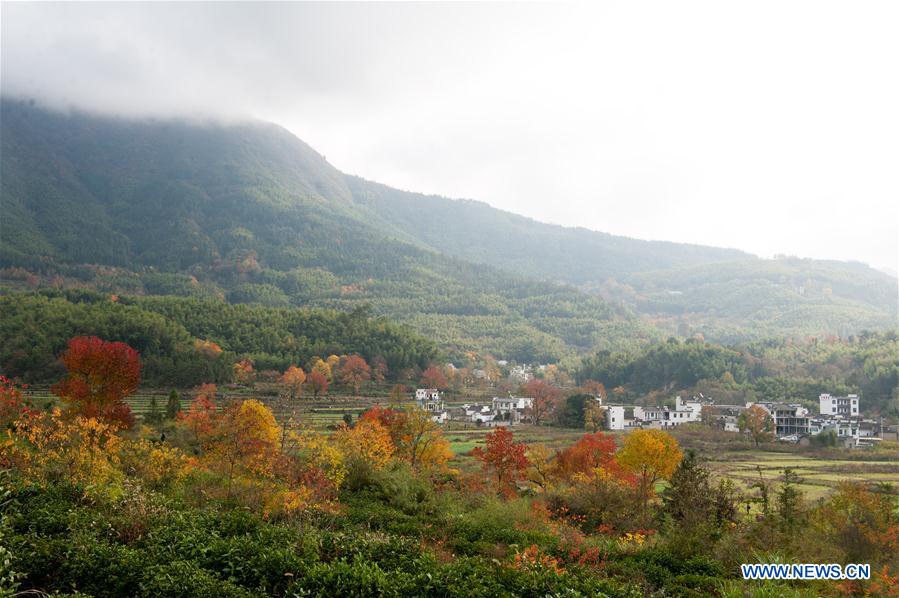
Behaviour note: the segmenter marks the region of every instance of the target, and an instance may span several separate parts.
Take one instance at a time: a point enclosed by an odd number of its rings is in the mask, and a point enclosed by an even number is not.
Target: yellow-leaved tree
[[[661,479],[668,479],[676,469],[683,456],[676,439],[663,430],[648,429],[646,430],[635,430],[628,435],[622,447],[616,454],[616,459],[622,468],[636,476],[639,484],[639,491],[642,504],[642,513],[645,519],[648,502],[654,491],[654,484]]]
[[[229,498],[235,476],[245,472],[257,476],[271,476],[278,453],[280,429],[271,411],[262,403],[254,399],[249,399],[227,408],[220,417],[215,418],[214,427],[204,443],[204,458],[211,467],[221,472],[227,477]]]
[[[380,422],[361,418],[352,428],[345,424],[337,431],[334,437],[343,454],[346,463],[361,462],[370,466],[374,469],[381,469],[389,463],[395,451],[395,447],[388,431]]]
[[[331,382],[332,380],[332,367],[330,363],[321,359],[321,358],[316,357],[312,359],[310,371],[319,373],[326,381]]]
[[[397,449],[400,456],[408,461],[413,468],[423,468],[442,467],[453,455],[449,443],[443,435],[440,425],[433,420],[431,413],[416,406],[411,406],[406,408],[397,444]]]
[[[552,488],[553,482],[556,476],[556,464],[553,459],[556,455],[556,451],[543,444],[529,445],[526,452],[526,456],[529,463],[526,474],[529,481],[537,485],[541,490],[545,491]]]
[[[85,495],[96,497],[104,496],[119,489],[122,476],[117,466],[121,438],[115,434],[119,425],[81,416],[67,419],[57,407],[48,412],[26,411],[13,423],[9,440],[2,445],[0,460],[7,461],[28,480],[39,485],[62,481],[83,487]]]

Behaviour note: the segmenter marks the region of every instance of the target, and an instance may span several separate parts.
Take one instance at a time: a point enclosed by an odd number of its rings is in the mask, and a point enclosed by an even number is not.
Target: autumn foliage
[[[6,426],[15,419],[22,411],[25,407],[24,401],[20,388],[9,379],[4,376],[0,375],[0,425]]]
[[[178,412],[177,417],[180,422],[193,433],[194,438],[199,441],[211,432],[215,415],[217,409],[215,401],[217,390],[216,384],[203,384],[194,390],[194,396],[187,410]]]
[[[430,413],[416,406],[411,406],[404,409],[391,409],[378,406],[368,410],[361,416],[360,422],[373,421],[378,422],[389,433],[397,457],[406,461],[414,468],[430,468],[443,466],[452,456],[449,443],[445,438],[440,425],[434,421]]]
[[[302,396],[303,385],[308,377],[302,368],[295,366],[290,366],[283,374],[281,378],[281,383],[286,387],[290,400],[296,400]]]
[[[358,394],[362,383],[371,379],[371,369],[363,357],[356,354],[346,357],[340,365],[339,372],[340,382],[353,388],[354,394]]]
[[[621,479],[628,477],[615,457],[617,448],[614,438],[598,431],[597,433],[584,435],[574,444],[559,453],[557,459],[557,470],[562,477],[570,479],[579,474],[590,477],[596,475],[599,469],[605,474]]]
[[[113,392],[108,378],[95,373],[91,392],[66,394],[68,409],[30,407],[14,382],[0,378],[0,527],[0,594],[28,593],[42,587],[55,592],[74,587],[101,596],[127,563],[124,595],[176,595],[190,595],[308,594],[365,594],[370,587],[386,595],[423,595],[464,589],[466,595],[656,595],[746,593],[731,564],[775,553],[796,562],[871,562],[872,579],[829,584],[826,588],[849,595],[895,595],[899,547],[899,511],[893,487],[860,481],[835,483],[832,491],[813,502],[804,498],[795,477],[766,478],[764,498],[719,477],[690,451],[685,459],[673,434],[649,428],[620,435],[586,433],[564,447],[545,429],[531,429],[547,439],[545,444],[516,442],[512,428],[493,428],[470,454],[482,468],[474,472],[449,468],[454,459],[443,430],[431,413],[411,405],[376,406],[328,431],[280,422],[262,399],[229,397],[212,384],[200,385],[175,422],[159,420],[127,431],[99,407],[89,416],[75,408],[126,396],[127,384]],[[89,378],[102,360],[73,361],[63,390],[79,389],[74,373]],[[281,384],[303,386],[303,370],[295,366],[280,377]],[[333,374],[346,383],[343,373],[349,358],[342,358]],[[792,586],[774,584],[771,595],[786,595]],[[26,570],[25,577],[7,573],[10,565]],[[661,479],[666,481],[659,501],[653,494]],[[66,576],[64,588],[51,585],[59,574]]]
[[[669,434],[661,430],[647,429],[632,431],[627,437],[616,458],[618,462],[624,469],[637,477],[644,514],[648,502],[654,491],[654,485],[658,480],[669,478],[675,471],[683,456],[676,440]]]
[[[446,388],[448,383],[445,375],[441,368],[434,366],[430,366],[422,374],[420,382],[423,387],[442,390]]]
[[[532,406],[527,409],[527,413],[534,424],[539,425],[545,422],[550,415],[555,411],[557,404],[561,398],[561,393],[560,389],[542,380],[535,379],[524,385],[522,391],[525,396],[533,398]]]
[[[389,432],[379,421],[372,419],[362,419],[353,427],[344,425],[336,432],[335,439],[348,461],[357,461],[376,469],[381,469],[389,463],[395,451],[395,446],[392,441]]]
[[[318,369],[313,369],[308,375],[307,380],[315,398],[317,398],[321,395],[327,393],[329,382],[328,378]]]
[[[485,448],[477,447],[472,450],[472,455],[483,464],[484,470],[494,478],[500,493],[509,495],[514,492],[516,481],[524,475],[529,463],[526,454],[526,444],[514,442],[514,434],[505,427],[499,427],[494,431],[487,434],[485,440]]]
[[[138,353],[125,343],[105,341],[97,337],[75,337],[69,343],[61,359],[67,370],[67,378],[52,387],[52,392],[66,401],[69,411],[73,414],[88,418],[96,418],[124,428],[130,428],[134,423],[134,417],[124,399],[136,391],[140,382],[141,365]]]

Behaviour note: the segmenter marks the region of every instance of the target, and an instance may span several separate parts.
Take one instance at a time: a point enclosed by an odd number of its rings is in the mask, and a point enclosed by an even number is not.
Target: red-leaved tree
[[[130,408],[123,399],[137,391],[140,381],[141,365],[138,352],[123,342],[108,342],[96,337],[76,337],[71,339],[61,359],[67,370],[67,377],[52,387],[52,392],[66,401],[72,413],[86,417],[93,417],[124,428],[131,428],[135,422]]]
[[[533,398],[532,406],[527,409],[528,414],[535,425],[539,425],[547,419],[555,410],[557,404],[561,397],[561,391],[559,388],[549,384],[542,380],[534,379],[527,383],[522,389],[525,396]]]
[[[617,478],[627,478],[627,481],[632,482],[631,476],[626,475],[615,459],[617,447],[615,440],[610,436],[598,432],[593,434],[585,434],[576,443],[562,451],[558,455],[556,463],[559,473],[569,479],[576,474],[591,476],[596,475],[598,469]]]
[[[25,403],[21,392],[17,385],[11,380],[0,374],[0,426],[6,427],[11,422],[16,419],[25,408]]]
[[[472,450],[472,455],[482,463],[485,471],[492,473],[496,480],[500,492],[506,496],[514,494],[516,480],[523,476],[529,464],[526,454],[527,446],[523,443],[516,443],[512,432],[503,426],[485,435],[485,448],[477,447]]]
[[[342,383],[352,387],[355,395],[359,395],[359,390],[363,382],[370,380],[371,376],[371,368],[362,356],[355,354],[347,357],[340,366],[339,372],[339,376]]]
[[[307,383],[313,392],[314,397],[317,398],[322,394],[326,393],[328,388],[329,383],[327,378],[321,371],[314,369],[307,375]]]
[[[196,441],[201,442],[210,434],[214,427],[217,410],[215,401],[217,392],[217,385],[209,383],[205,383],[196,388],[194,392],[194,397],[187,410],[178,412],[177,417],[180,423],[188,428],[193,434]]]
[[[422,387],[444,390],[447,386],[447,380],[445,375],[441,369],[436,366],[431,366],[422,373],[421,380]]]

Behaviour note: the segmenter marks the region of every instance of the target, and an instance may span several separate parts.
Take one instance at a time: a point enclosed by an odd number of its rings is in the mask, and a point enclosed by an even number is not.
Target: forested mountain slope
[[[587,230],[545,224],[493,208],[481,202],[449,199],[402,191],[355,177],[346,177],[356,202],[372,208],[406,233],[444,253],[539,278],[570,284],[646,315],[669,334],[700,334],[724,343],[775,336],[800,336],[826,334],[849,334],[860,330],[896,327],[897,279],[863,264],[793,258],[761,259],[741,251],[685,244],[643,241]]]
[[[372,208],[404,232],[439,251],[480,263],[489,263],[531,276],[579,285],[588,285],[614,277],[626,278],[635,273],[737,260],[755,260],[754,256],[735,250],[658,241],[646,241],[578,228],[570,228],[542,223],[525,217],[493,208],[483,202],[468,200],[457,200],[402,191],[349,175],[346,179],[356,202]]]
[[[311,149],[279,127],[257,124],[235,125],[120,120],[77,114],[53,114],[20,103],[2,102],[2,226],[0,264],[7,267],[6,279],[34,285],[79,286],[132,294],[186,295],[273,306],[315,306],[346,310],[370,304],[376,313],[407,322],[451,352],[480,351],[515,360],[555,361],[583,349],[643,343],[659,335],[622,309],[569,287],[534,280],[440,254],[391,227],[389,221],[354,202],[342,175]]]
[[[49,112],[26,103],[3,100],[0,115],[2,228],[0,232],[0,264],[8,287],[78,286],[119,293],[191,296],[236,303],[349,309],[370,304],[375,313],[406,322],[453,354],[472,350],[521,361],[554,361],[585,350],[636,347],[673,333],[701,333],[712,339],[840,333],[895,325],[895,280],[862,266],[838,263],[766,261],[735,250],[634,240],[585,230],[546,225],[475,202],[450,200],[404,192],[342,174],[311,148],[282,128],[269,124],[134,120]]]

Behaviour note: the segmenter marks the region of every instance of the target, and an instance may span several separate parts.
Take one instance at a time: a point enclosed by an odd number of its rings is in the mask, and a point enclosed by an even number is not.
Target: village
[[[637,429],[667,429],[690,423],[703,423],[727,432],[741,433],[741,416],[749,410],[761,410],[767,420],[762,426],[779,441],[806,444],[814,437],[824,434],[832,435],[836,444],[850,448],[872,446],[884,440],[899,440],[899,426],[885,426],[882,420],[862,418],[857,394],[840,397],[824,393],[819,396],[819,414],[813,414],[801,404],[769,401],[750,402],[740,405],[716,404],[713,399],[701,396],[686,400],[675,396],[674,407],[605,404],[601,395],[593,398],[604,415],[604,427],[610,431],[629,431]],[[447,407],[440,391],[433,388],[420,388],[415,391],[415,400],[418,406],[431,414],[434,421],[443,424],[450,421],[470,423],[487,428],[533,423],[534,397],[492,397],[490,404],[470,403]]]

